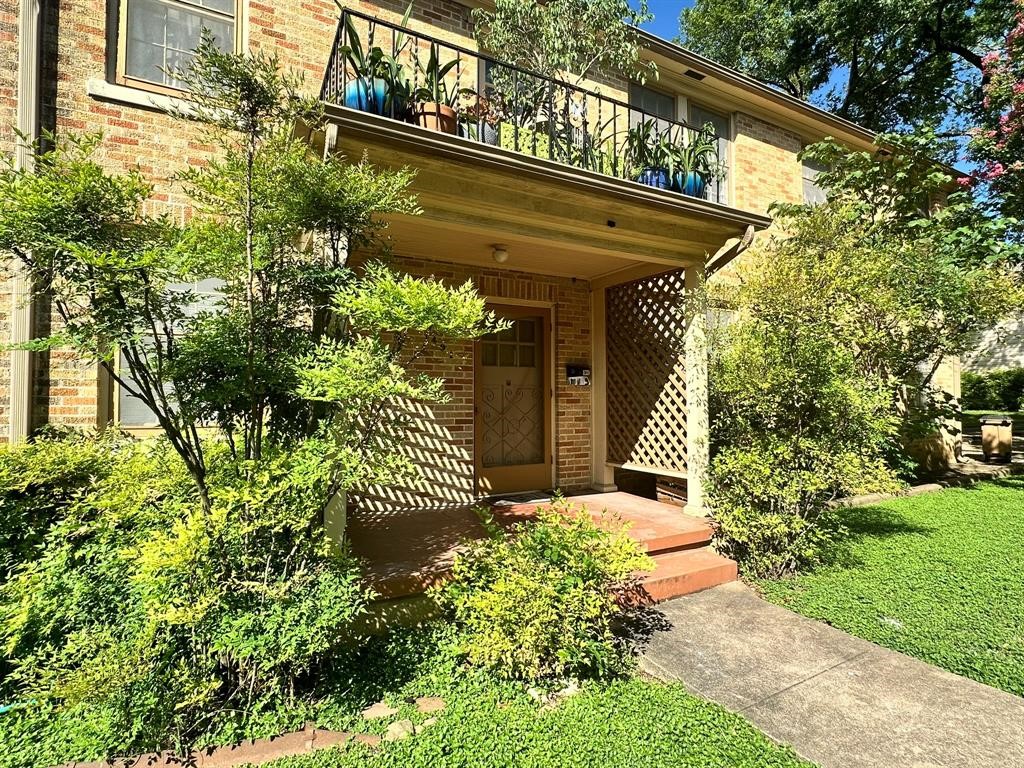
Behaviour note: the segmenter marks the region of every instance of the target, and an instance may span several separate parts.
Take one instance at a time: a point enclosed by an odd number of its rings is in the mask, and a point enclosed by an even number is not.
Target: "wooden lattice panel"
[[[610,463],[670,474],[685,473],[687,456],[686,425],[686,394],[684,360],[684,312],[683,307],[684,271],[676,270],[607,289],[606,303],[607,339],[607,459]]]

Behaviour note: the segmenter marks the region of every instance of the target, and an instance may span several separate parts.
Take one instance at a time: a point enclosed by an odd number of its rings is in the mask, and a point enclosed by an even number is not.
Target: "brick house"
[[[771,225],[766,211],[773,200],[800,201],[818,196],[813,170],[796,157],[803,146],[831,135],[857,149],[871,147],[872,133],[666,41],[643,33],[643,56],[657,64],[661,76],[645,85],[623,81],[549,86],[558,103],[543,122],[522,123],[514,113],[491,119],[460,118],[451,134],[410,123],[365,103],[367,92],[338,50],[345,38],[333,0],[0,0],[0,148],[16,152],[14,131],[104,132],[98,157],[113,170],[136,166],[157,183],[157,201],[176,216],[186,216],[186,200],[168,180],[183,164],[201,162],[209,149],[163,112],[172,97],[182,95],[158,67],[179,64],[206,26],[226,48],[276,50],[285,66],[304,71],[311,92],[322,87],[332,126],[323,140],[326,150],[419,170],[414,184],[424,215],[390,222],[396,268],[458,282],[471,278],[496,311],[514,321],[513,330],[422,363],[447,380],[452,402],[422,412],[408,448],[424,472],[416,487],[370,491],[361,502],[371,508],[462,504],[481,495],[545,488],[613,489],[616,470],[635,469],[675,479],[686,486],[689,506],[702,505],[701,476],[707,460],[706,352],[701,341],[703,318],[670,318],[680,292],[697,286],[740,254],[755,233]],[[14,351],[0,355],[0,440],[19,440],[46,423],[90,428],[115,422],[144,431],[153,421],[94,366],[69,354]],[[693,125],[713,124],[725,173],[694,195],[638,183],[619,172],[623,136],[645,120],[677,137],[691,135]],[[409,24],[413,49],[458,59],[458,85],[488,94],[496,72],[514,73],[497,52],[478,56],[470,15],[471,0],[418,0]],[[54,323],[44,302],[27,303],[24,282],[14,274],[0,292],[0,334],[16,342]],[[373,28],[377,44],[392,44],[406,0],[351,2],[346,12],[365,47]],[[553,112],[565,111],[570,136],[556,142]],[[667,343],[684,331],[684,353]]]

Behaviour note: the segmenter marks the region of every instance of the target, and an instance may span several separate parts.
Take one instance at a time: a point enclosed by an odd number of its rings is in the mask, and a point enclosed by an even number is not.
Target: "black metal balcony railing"
[[[468,139],[576,167],[724,203],[726,165],[718,150],[722,139],[707,130],[658,116],[592,90],[541,75],[491,57],[346,8],[342,13],[320,96],[326,102],[413,123]],[[697,150],[702,141],[715,149]]]

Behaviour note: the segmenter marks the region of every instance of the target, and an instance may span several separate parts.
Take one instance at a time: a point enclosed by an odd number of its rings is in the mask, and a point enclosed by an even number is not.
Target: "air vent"
[[[687,69],[684,74],[689,77],[698,81],[705,79],[705,75],[692,69]]]

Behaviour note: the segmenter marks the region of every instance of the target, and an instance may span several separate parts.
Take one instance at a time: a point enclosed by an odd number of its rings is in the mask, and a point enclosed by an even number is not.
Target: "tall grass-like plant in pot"
[[[670,146],[669,151],[671,186],[673,190],[689,196],[704,198],[707,184],[720,177],[722,172],[718,151],[718,138],[711,123],[706,123],[700,130],[691,130],[687,143],[675,143]]]
[[[390,56],[379,46],[373,45],[374,27],[372,21],[368,31],[367,46],[364,50],[358,31],[351,15],[345,15],[345,33],[348,44],[339,49],[346,59],[346,65],[354,72],[354,77],[345,84],[343,102],[346,107],[404,120],[408,118],[412,97],[411,85],[400,60],[409,40],[405,33],[399,33],[392,39],[392,50]],[[403,15],[401,26],[406,26],[413,10],[411,2]]]
[[[450,134],[456,134],[458,127],[458,109],[461,96],[466,89],[459,88],[458,77],[453,85],[448,82],[447,75],[460,63],[457,58],[441,64],[438,43],[431,43],[428,62],[425,68],[421,69],[424,79],[424,85],[415,90],[416,101],[415,112],[418,124],[428,129]]]
[[[667,137],[658,131],[657,120],[649,117],[628,130],[626,142],[626,159],[631,177],[642,184],[662,189],[669,189],[670,185],[671,143]]]

